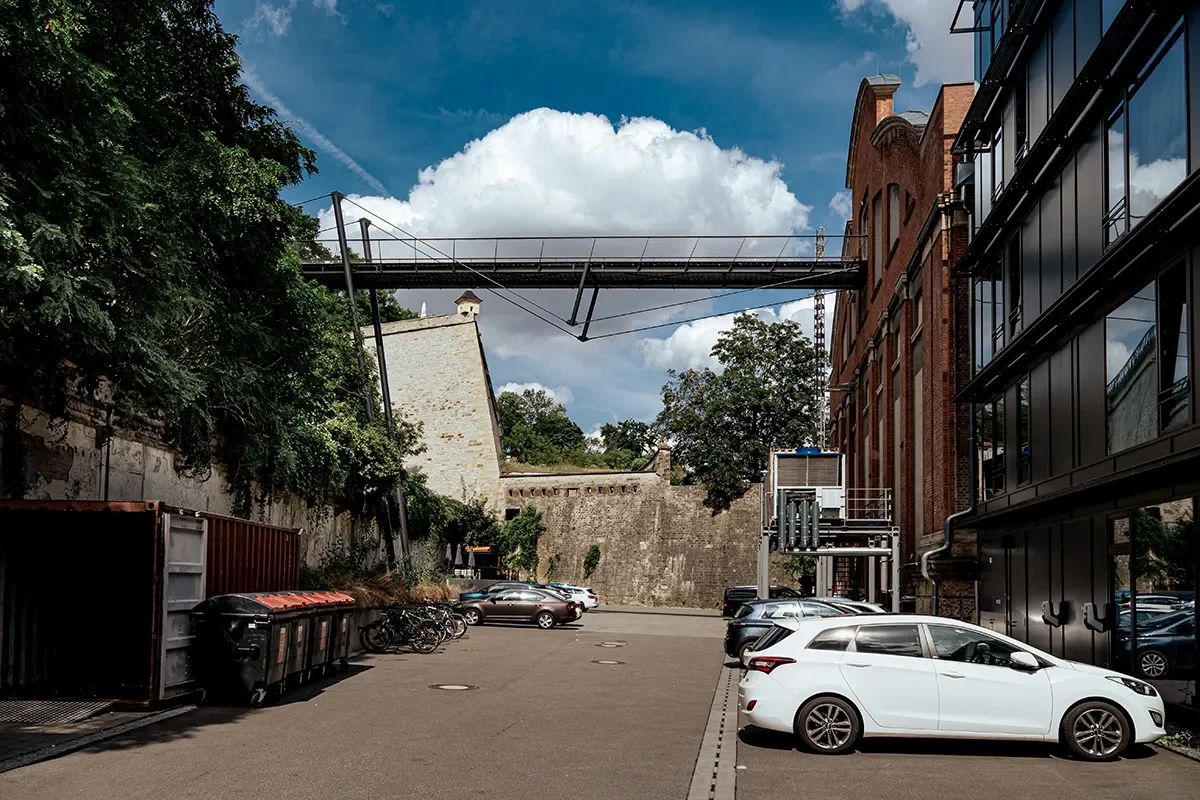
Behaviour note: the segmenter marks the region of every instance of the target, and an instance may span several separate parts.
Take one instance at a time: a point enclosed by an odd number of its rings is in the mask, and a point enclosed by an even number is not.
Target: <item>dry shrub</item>
[[[457,589],[444,583],[422,582],[410,588],[406,584],[402,576],[397,572],[389,572],[351,582],[338,588],[355,598],[359,607],[375,607],[407,603],[421,602],[426,599],[437,602],[448,602],[457,599],[459,593]]]

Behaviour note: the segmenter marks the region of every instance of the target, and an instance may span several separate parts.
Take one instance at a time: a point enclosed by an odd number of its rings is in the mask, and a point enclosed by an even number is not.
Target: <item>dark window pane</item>
[[[882,279],[883,273],[884,250],[883,245],[883,223],[882,192],[873,197],[872,206],[873,228],[872,232],[873,246],[872,251],[873,271],[875,283]]]
[[[944,625],[929,625],[928,628],[938,660],[943,660],[1008,667],[1012,653],[1017,652],[1017,648],[991,636],[965,629]]]
[[[1102,0],[1102,30],[1107,31],[1109,27],[1125,3],[1125,0]]]
[[[1125,182],[1125,157],[1124,153],[1125,133],[1125,119],[1122,111],[1109,124],[1106,130],[1106,165],[1107,175],[1105,209],[1105,234],[1107,243],[1113,242],[1127,230]]]
[[[1115,453],[1154,438],[1158,435],[1157,409],[1158,383],[1156,366],[1155,317],[1156,313],[1155,284],[1151,283],[1106,318],[1106,404],[1108,453]]]
[[[810,642],[807,649],[839,651],[845,651],[853,638],[855,629],[850,627],[826,630],[820,633]]]
[[[1005,275],[1008,293],[1006,306],[1008,322],[1009,339],[1015,337],[1022,329],[1022,319],[1023,311],[1021,241],[1019,235],[1014,235],[1007,244],[1005,251]],[[998,303],[1002,295],[997,295]]]
[[[992,427],[993,438],[992,445],[991,473],[990,477],[991,485],[994,494],[1002,494],[1005,490],[1005,437],[1006,433],[1005,420],[1005,405],[1003,396],[999,396],[991,405]]]
[[[1051,58],[1052,62],[1051,81],[1052,87],[1051,98],[1052,108],[1056,109],[1074,80],[1074,9],[1072,0],[1065,0],[1060,6],[1051,24]]]
[[[918,631],[916,625],[865,625],[860,627],[855,638],[855,649],[861,653],[871,653],[913,657],[923,657]]]
[[[1160,278],[1159,311],[1161,329],[1159,358],[1160,388],[1159,402],[1161,430],[1165,430],[1187,422],[1189,417],[1188,411],[1189,379],[1188,348],[1188,315],[1185,272],[1182,263],[1170,269]]]
[[[1155,685],[1167,706],[1195,704],[1197,676],[1196,611],[1194,605],[1196,584],[1197,532],[1192,499],[1184,499],[1136,509],[1129,518],[1114,521],[1113,532],[1114,601],[1119,617],[1114,631],[1115,667]],[[1122,545],[1117,524],[1125,531],[1128,544]]]
[[[891,183],[888,187],[888,213],[889,229],[888,244],[889,250],[894,247],[899,237],[901,215],[899,186]]]
[[[1186,71],[1184,38],[1180,36],[1132,96],[1129,102],[1128,137],[1129,204],[1131,224],[1135,225],[1159,204],[1187,175],[1187,116]]]
[[[1017,465],[1017,480],[1019,486],[1029,482],[1031,478],[1030,421],[1030,407],[1029,380],[1027,377],[1018,384],[1018,442]]]

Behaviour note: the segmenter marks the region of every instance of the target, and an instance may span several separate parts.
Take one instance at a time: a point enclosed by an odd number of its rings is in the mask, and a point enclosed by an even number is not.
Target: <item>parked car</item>
[[[846,612],[825,603],[808,599],[790,600],[755,600],[744,603],[738,611],[734,619],[728,623],[724,643],[724,650],[726,655],[744,662],[743,655],[768,631],[772,628],[776,620],[817,616],[844,616]]]
[[[456,603],[456,611],[461,614],[469,625],[479,625],[486,621],[529,622],[548,630],[558,625],[578,620],[583,614],[583,607],[574,601],[566,600],[556,593],[542,589],[525,588],[510,588],[485,597]]]
[[[1137,674],[1153,679],[1164,678],[1175,672],[1187,672],[1195,668],[1197,663],[1197,644],[1195,610],[1189,609],[1157,616],[1144,622],[1140,618],[1140,602],[1136,647],[1132,643],[1128,626],[1124,629],[1118,628],[1118,646],[1128,664],[1132,651],[1134,668]]]
[[[722,612],[722,617],[733,617],[744,602],[757,599],[758,586],[738,586],[725,588]],[[769,591],[769,599],[794,598],[801,598],[800,592],[788,587],[780,586],[770,586]]]
[[[1136,615],[1137,622],[1140,629],[1147,622],[1163,615],[1163,612],[1155,611],[1149,611],[1139,608]],[[1129,609],[1121,610],[1118,616],[1117,629],[1127,631],[1131,629],[1132,625],[1132,615]]]
[[[585,610],[590,610],[598,607],[599,603],[598,596],[593,589],[586,587],[580,587],[573,584],[561,583],[550,583],[548,587],[568,593],[569,599],[582,604]]]
[[[740,708],[755,726],[794,734],[804,747],[820,754],[847,753],[862,736],[946,737],[1061,742],[1080,759],[1115,760],[1132,742],[1151,742],[1163,735],[1164,702],[1155,688],[1143,681],[1108,670],[1061,659],[979,626],[924,615],[855,616],[780,620],[749,658],[746,672],[739,685]]]
[[[461,593],[459,597],[459,601],[467,601],[485,599],[503,591],[526,588],[549,592],[565,600],[569,599],[569,594],[561,590],[545,585],[529,581],[500,581],[476,591]]]
[[[1178,610],[1184,607],[1187,601],[1173,595],[1146,594],[1140,594],[1133,598],[1126,598],[1121,604],[1122,609],[1129,609],[1135,599],[1138,610],[1155,611],[1166,613]]]
[[[811,599],[823,602],[838,608],[845,608],[852,612],[863,613],[890,613],[888,609],[879,604],[863,601],[858,601],[840,597],[813,597]]]

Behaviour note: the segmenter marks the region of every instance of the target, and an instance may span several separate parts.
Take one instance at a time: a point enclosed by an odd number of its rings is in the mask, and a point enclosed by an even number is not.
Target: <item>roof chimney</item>
[[[468,289],[456,301],[457,310],[460,315],[473,317],[478,316],[480,309],[481,299]]]

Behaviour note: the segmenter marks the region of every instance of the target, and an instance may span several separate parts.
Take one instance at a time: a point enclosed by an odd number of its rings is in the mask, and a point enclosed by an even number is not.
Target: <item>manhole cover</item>
[[[432,689],[450,691],[468,691],[478,689],[478,686],[463,684],[435,684],[428,687]]]
[[[626,663],[626,662],[614,660],[595,660],[591,663],[602,665],[622,665]]]
[[[602,643],[606,644],[623,646],[627,644],[627,640],[609,640]]]
[[[595,646],[605,648],[618,648],[624,646],[624,645],[613,643],[600,643]]]

